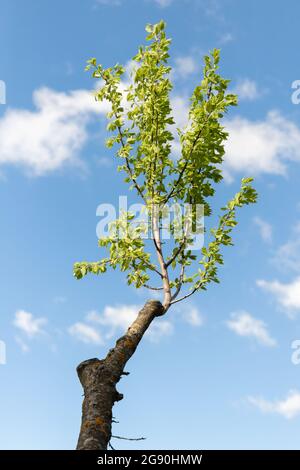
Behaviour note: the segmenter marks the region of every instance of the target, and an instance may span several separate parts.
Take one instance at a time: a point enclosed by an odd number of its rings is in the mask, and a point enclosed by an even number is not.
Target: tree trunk
[[[141,339],[155,317],[163,315],[165,310],[161,303],[155,300],[149,300],[138,314],[137,318],[132,324],[124,335],[118,339],[114,348],[110,350],[105,359],[101,360],[95,358],[83,362],[77,367],[77,371],[79,378],[84,390],[84,399],[82,407],[82,419],[80,432],[77,446],[77,450],[106,450],[111,437],[112,415],[112,409],[115,402],[120,400],[124,397],[116,390],[116,385],[123,374],[125,365],[134,353]]]

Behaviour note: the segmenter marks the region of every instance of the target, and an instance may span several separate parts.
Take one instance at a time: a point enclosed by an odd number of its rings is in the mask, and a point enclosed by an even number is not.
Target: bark
[[[111,437],[112,417],[112,409],[115,402],[120,401],[124,396],[117,391],[116,386],[124,372],[124,367],[135,351],[141,339],[155,317],[163,315],[166,312],[163,306],[159,301],[153,300],[149,300],[138,314],[137,318],[132,324],[124,335],[118,339],[114,348],[109,351],[105,359],[101,360],[95,358],[83,362],[77,367],[77,371],[79,378],[84,390],[84,398],[82,408],[82,419],[80,432],[77,446],[77,450],[106,450]]]

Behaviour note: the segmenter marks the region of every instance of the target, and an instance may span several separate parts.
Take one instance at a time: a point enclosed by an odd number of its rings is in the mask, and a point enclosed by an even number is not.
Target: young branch
[[[201,136],[202,132],[204,129],[212,113],[212,112],[208,114],[208,115],[194,140],[190,151],[182,170],[181,170],[177,179],[173,184],[173,186],[166,199],[164,204],[168,204],[167,203],[174,194],[185,172],[195,147]],[[211,87],[207,96],[207,102],[209,101],[211,93]]]
[[[178,249],[166,264],[167,269],[177,258],[181,253],[185,246],[186,242],[185,236],[184,239],[182,243],[180,245]]]
[[[163,305],[166,311],[170,307],[171,297],[172,297],[168,272],[162,251],[160,234],[159,223],[157,211],[157,206],[152,204],[152,229],[154,241],[155,246],[158,260],[161,269],[163,284],[164,294],[164,298]]]
[[[139,441],[146,440],[146,438],[145,437],[135,438],[128,438],[120,436],[114,435],[112,435],[111,438],[122,440],[133,441]]]
[[[205,283],[211,259],[211,255],[209,255],[207,259],[206,266],[204,269],[202,278],[204,279],[198,283],[192,290],[191,292],[176,300],[172,299],[171,304],[172,305],[176,303],[180,302],[188,298],[198,291],[201,290]],[[227,220],[232,216],[232,213],[234,213],[234,209],[232,209],[223,217],[222,222],[219,226],[219,230],[223,231],[226,225]]]
[[[142,258],[137,258],[139,259],[147,265],[149,269],[153,271],[158,274],[161,278],[163,278],[163,274],[153,265]]]
[[[147,284],[145,284],[142,286],[150,290],[159,291],[163,290],[163,287],[153,287]]]
[[[200,285],[199,287],[194,288],[191,292],[180,298],[176,300],[171,301],[170,305],[172,305],[176,303],[180,302],[190,297],[191,296],[197,291],[201,289]],[[174,298],[175,300],[175,297]]]
[[[184,275],[185,269],[185,264],[182,264],[181,266],[181,270],[180,274],[177,288],[174,294],[172,295],[171,304],[176,302],[174,302],[174,301],[180,292],[182,287]]]
[[[144,202],[146,203],[145,197],[137,181],[133,175],[133,172],[130,166],[129,161],[127,156],[125,157],[126,167],[127,168],[131,181],[133,182],[134,186]],[[125,146],[122,131],[120,126],[117,127],[122,147],[125,148]],[[118,118],[118,116],[115,112],[115,116],[117,120]]]
[[[146,202],[145,199],[143,192],[133,174],[133,171],[131,167],[127,156],[125,156],[126,167],[131,180],[138,193],[141,197],[144,202]],[[122,147],[125,148],[125,145],[122,130],[120,125],[117,126],[117,127],[120,140]],[[101,77],[107,85],[110,82],[101,73]],[[112,113],[117,120],[121,117],[117,112],[116,112]]]

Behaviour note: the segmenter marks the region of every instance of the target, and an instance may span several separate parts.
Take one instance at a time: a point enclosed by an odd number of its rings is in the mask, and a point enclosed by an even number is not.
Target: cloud
[[[196,307],[190,307],[187,305],[185,305],[185,308],[182,307],[182,317],[186,322],[192,326],[197,327],[202,326],[204,322],[204,319]]]
[[[300,392],[296,390],[290,390],[290,391],[285,399],[276,401],[269,401],[259,397],[248,397],[248,401],[262,412],[265,413],[277,414],[282,416],[287,419],[291,419],[295,417],[300,414]]]
[[[180,303],[175,304],[173,308],[178,318],[179,319],[193,327],[199,327],[204,325],[205,319],[196,306],[193,305],[193,303],[180,302]]]
[[[119,332],[125,332],[136,318],[141,306],[137,305],[117,305],[115,306],[106,306],[101,314],[94,310],[88,313],[86,317],[87,321],[107,328],[105,338],[110,338],[114,336]],[[162,336],[171,334],[173,330],[172,324],[167,320],[155,319],[151,325],[146,335],[152,340],[159,340]]]
[[[15,108],[9,108],[0,120],[0,166],[7,165],[20,166],[32,175],[40,176],[54,171],[67,164],[76,165],[82,164],[79,158],[79,152],[83,147],[88,137],[87,126],[92,117],[108,111],[108,103],[95,102],[91,92],[84,90],[75,90],[67,93],[60,92],[44,87],[33,92],[33,102],[35,109],[31,110]]]
[[[149,329],[146,333],[146,337],[148,337],[150,341],[155,342],[159,342],[164,336],[168,336],[172,334],[174,330],[173,324],[169,321],[158,318],[154,320]]]
[[[291,161],[300,162],[300,129],[296,124],[286,118],[276,111],[272,111],[267,114],[266,119],[261,121],[253,121],[240,117],[236,117],[230,120],[224,122],[226,128],[229,133],[229,138],[225,145],[226,152],[225,161],[225,168],[229,175],[231,175],[236,172],[245,172],[250,175],[265,174],[272,174],[285,175],[287,172],[287,164]]]
[[[107,168],[111,168],[113,166],[113,162],[112,158],[106,157],[107,156],[103,156],[98,158],[97,158],[96,162],[100,167]]]
[[[284,244],[279,247],[275,255],[271,260],[281,269],[286,269],[298,272],[300,271],[300,239],[294,239],[290,240]]]
[[[16,342],[20,347],[23,353],[27,353],[28,352],[30,348],[29,348],[28,344],[26,344],[20,336],[15,336],[15,340]]]
[[[108,340],[117,335],[124,333],[137,317],[138,312],[142,307],[138,305],[122,305],[110,306],[108,305],[104,307],[102,314],[95,310],[88,312],[85,318],[84,322],[77,322],[68,329],[69,334],[75,337],[79,340],[86,343],[103,344]],[[145,336],[152,342],[157,342],[163,337],[172,334],[173,330],[173,326],[170,321],[162,319],[155,319],[151,325]]]
[[[222,44],[224,45],[230,42],[234,41],[234,35],[232,33],[228,32],[225,33],[221,36],[219,40],[220,44]]]
[[[170,103],[175,124],[169,127],[175,139],[171,142],[171,148],[173,157],[178,158],[181,153],[181,145],[178,137],[177,128],[184,129],[188,124],[188,116],[189,112],[188,101],[188,97],[184,97],[176,95],[172,95],[170,99]]]
[[[252,175],[269,174],[275,174],[285,176],[288,171],[288,163],[293,162],[300,163],[300,128],[294,123],[286,118],[279,111],[270,111],[267,115],[265,119],[258,121],[253,121],[240,116],[224,120],[224,125],[229,135],[228,139],[225,143],[224,174],[228,181],[233,179],[235,174],[239,173]],[[171,128],[176,137],[176,127],[184,127],[188,122],[188,98],[185,96],[173,95],[171,98],[171,105],[176,125]],[[180,154],[180,146],[177,138],[172,145],[175,157]]]
[[[41,334],[45,333],[42,327],[47,323],[47,318],[34,318],[34,315],[32,313],[22,310],[18,310],[15,314],[15,319],[14,317],[13,325],[19,329],[30,338],[32,338]]]
[[[238,82],[238,83],[234,89],[233,92],[237,94],[240,100],[251,101],[255,100],[261,96],[261,93],[259,93],[256,82],[250,79],[246,78]]]
[[[88,344],[103,344],[103,341],[99,332],[94,328],[89,325],[85,324],[86,323],[77,322],[68,329],[69,334],[74,337],[80,341],[85,343]]]
[[[96,0],[96,4],[99,5],[117,6],[119,6],[123,3],[122,2],[121,0]]]
[[[292,271],[300,273],[300,224],[298,223],[293,229],[292,234],[289,240],[278,248],[271,260],[279,269],[284,270]]]
[[[233,331],[240,336],[249,337],[253,338],[261,344],[265,346],[272,347],[276,345],[276,340],[270,336],[265,323],[261,320],[255,318],[245,311],[233,313],[231,315],[231,319],[226,322],[229,329]]]
[[[106,113],[109,107],[107,103],[95,102],[91,92],[84,90],[76,90],[69,92],[59,92],[46,88],[40,88],[33,93],[34,110],[8,108],[0,120],[0,166],[11,165],[21,167],[29,174],[39,176],[53,172],[67,165],[82,165],[80,158],[80,152],[86,143],[88,136],[87,126],[92,119]],[[230,134],[225,146],[226,152],[224,168],[229,179],[235,173],[240,172],[252,174],[260,174],[267,173],[285,175],[287,171],[287,164],[291,161],[300,162],[300,130],[295,124],[284,117],[278,112],[273,111],[268,114],[265,120],[259,121],[251,121],[245,118],[237,117],[223,122]],[[177,126],[181,127],[187,124],[188,106],[188,100],[181,96],[176,95],[171,98],[171,103]],[[191,72],[194,66],[191,61],[188,66],[184,66],[186,58],[180,60],[181,73]],[[180,151],[177,139],[172,146],[176,156]],[[126,87],[123,82],[122,88]]]
[[[269,223],[257,216],[258,217],[254,217],[253,221],[257,226],[259,229],[260,235],[264,242],[270,243],[272,240],[272,227]]]
[[[95,5],[99,5],[116,6],[120,6],[125,3],[124,0],[95,0]],[[153,2],[161,8],[165,8],[169,6],[173,3],[173,0],[152,0],[152,2]],[[148,1],[150,0],[145,0]]]
[[[173,69],[174,74],[175,78],[177,77],[181,78],[185,78],[194,73],[198,70],[198,65],[194,58],[190,56],[185,56],[183,57],[177,57],[175,60],[175,66]]]
[[[136,305],[122,305],[113,307],[111,306],[106,306],[101,314],[94,310],[89,312],[86,317],[87,320],[94,323],[97,323],[103,326],[108,326],[112,328],[113,332],[117,330],[126,330],[135,319],[137,314],[141,307]]]
[[[189,111],[188,104],[188,98],[185,98],[181,96],[176,95],[172,96],[170,100],[172,112],[172,114],[174,118],[175,123],[173,131],[175,135],[176,133],[176,128],[181,128],[185,127],[188,123],[188,115]]]
[[[297,312],[300,311],[300,277],[298,277],[289,283],[282,283],[277,280],[272,281],[260,280],[257,281],[257,285],[266,291],[274,295],[280,307],[282,307],[286,314],[291,317],[294,317]]]
[[[65,303],[67,302],[67,298],[64,296],[57,295],[59,296],[55,296],[53,300],[54,303],[56,303],[60,304]]]
[[[159,7],[164,8],[168,7],[169,6],[173,3],[173,0],[154,0],[154,1]]]

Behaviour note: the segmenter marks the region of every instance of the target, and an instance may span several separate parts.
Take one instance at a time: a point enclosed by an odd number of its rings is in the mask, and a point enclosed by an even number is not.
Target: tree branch
[[[145,203],[146,203],[146,201],[143,193],[136,179],[134,178],[132,170],[129,163],[128,157],[125,157],[126,167],[130,176],[131,179],[136,189]],[[118,126],[118,131],[120,138],[121,144],[123,148],[125,147],[122,131],[120,126]],[[116,113],[115,116],[117,120],[118,118],[117,114]]]
[[[133,172],[130,166],[129,162],[128,157],[125,157],[126,167],[128,171],[130,177],[137,191],[140,195],[144,202],[146,202],[145,199],[144,195],[137,181],[133,175]],[[125,148],[125,146],[121,126],[117,126],[118,132],[120,139],[122,147]],[[114,111],[114,115],[116,119],[120,119],[118,118],[122,117],[115,112]],[[101,77],[105,82],[108,85],[108,81],[102,74]]]
[[[148,267],[151,270],[155,272],[162,278],[163,278],[163,274],[153,265],[142,258],[138,257],[138,259],[145,263]],[[133,266],[136,270],[136,267],[133,261]]]
[[[170,305],[177,303],[186,299],[193,295],[193,294],[201,289],[203,285],[203,282],[201,282],[195,287],[194,287],[192,291],[184,296],[176,300],[173,301],[172,300]],[[232,210],[231,210],[224,216],[222,224],[219,227],[222,231],[226,223],[226,220],[231,216]],[[207,261],[208,266],[211,259],[211,256],[208,256]],[[207,268],[205,268],[203,272],[204,272],[204,276],[203,274],[204,279],[207,272]]]
[[[173,262],[173,260],[174,262],[180,253],[181,253],[185,246],[186,242],[185,238],[184,236],[184,241],[182,243],[179,247],[178,249],[168,262],[166,264],[167,269]]]
[[[160,231],[159,226],[159,222],[157,219],[157,206],[152,204],[152,212],[151,216],[152,220],[152,228],[153,236],[155,243],[157,255],[162,274],[164,293],[164,298],[163,305],[166,311],[169,308],[171,300],[171,293],[169,277],[168,272],[166,265],[161,247]]]
[[[181,266],[181,270],[178,284],[177,288],[174,294],[172,295],[171,304],[176,302],[173,302],[176,298],[180,292],[183,283],[183,279],[185,270],[185,264],[182,264]]]
[[[189,294],[187,294],[184,296],[176,300],[172,301],[171,301],[170,305],[172,305],[179,302],[184,300],[188,298],[201,288],[202,287],[196,287],[198,288],[194,288]]]
[[[187,167],[190,158],[198,141],[201,136],[202,132],[210,117],[212,113],[213,112],[209,113],[206,119],[193,142],[190,152],[182,169],[177,180],[175,181],[171,190],[167,196],[166,200],[164,204],[168,204],[167,203],[173,195],[183,176]],[[212,89],[210,85],[210,87],[207,96],[207,103],[209,100],[211,95]]]
[[[130,441],[137,441],[146,440],[146,438],[145,437],[135,438],[128,438],[120,436],[114,435],[110,436],[115,439],[125,440]]]
[[[144,287],[151,290],[158,291],[163,290],[163,287],[153,287],[149,285],[145,284],[144,284],[143,288]]]

